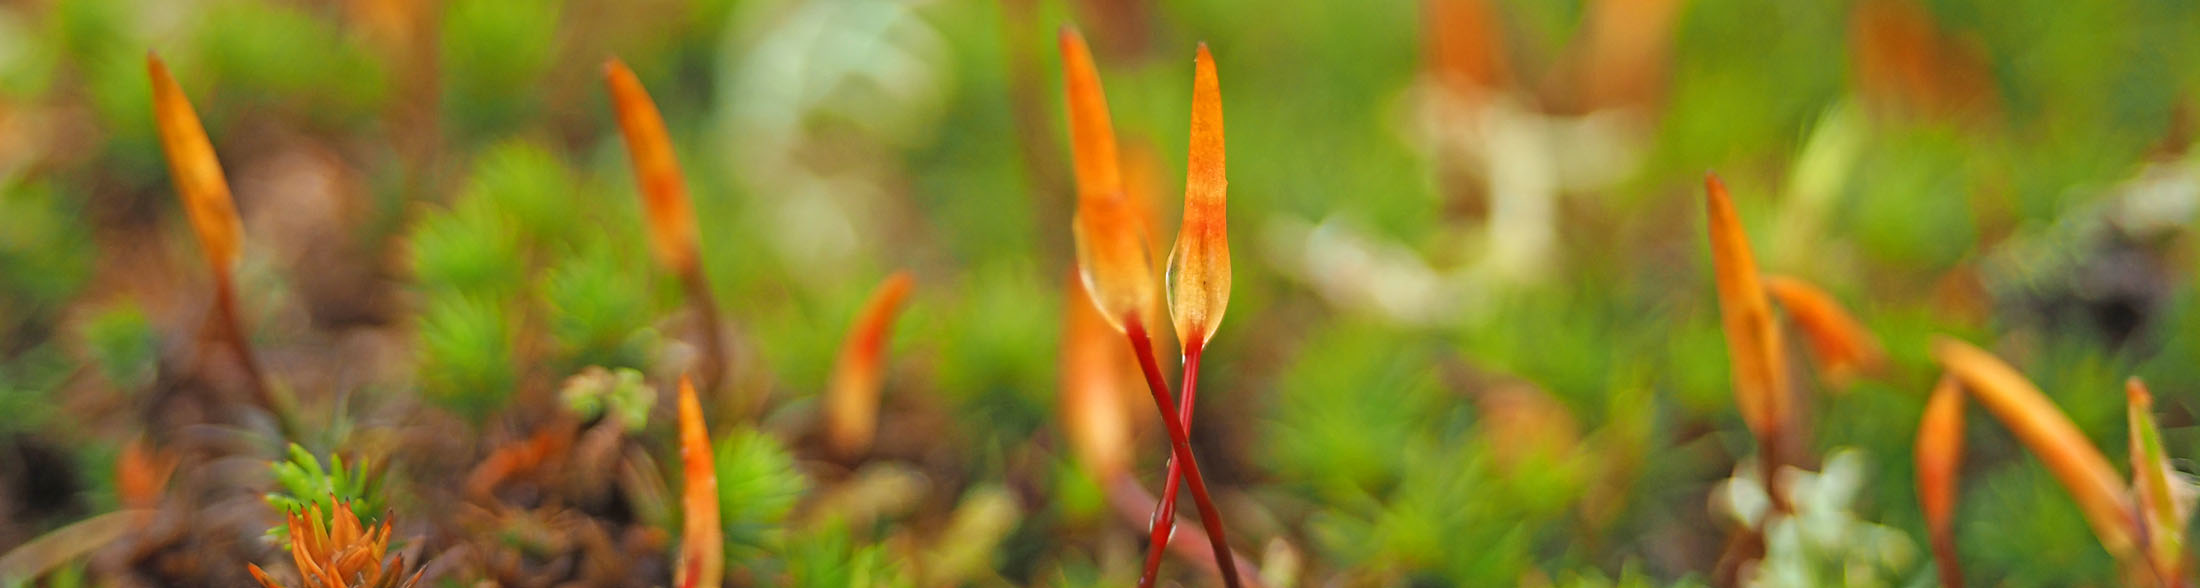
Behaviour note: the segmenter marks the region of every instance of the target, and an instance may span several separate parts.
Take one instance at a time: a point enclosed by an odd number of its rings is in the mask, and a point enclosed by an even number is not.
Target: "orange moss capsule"
[[[1841,382],[1859,373],[1875,372],[1884,364],[1884,355],[1876,338],[1835,299],[1823,290],[1801,279],[1778,275],[1764,276],[1764,285],[1768,293],[1783,307],[1802,333],[1820,370],[1828,379]]]
[[[640,187],[654,251],[663,265],[684,276],[696,270],[696,224],[683,176],[659,111],[632,71],[621,61],[614,59],[605,64],[605,77],[621,129],[630,152],[636,178]]]
[[[1099,77],[1083,37],[1070,27],[1060,33],[1078,196],[1073,230],[1080,273],[1094,304],[1113,327],[1123,330],[1126,319],[1134,317],[1151,326],[1150,311],[1156,288],[1148,223],[1124,192],[1117,147]]]
[[[1958,482],[1957,477],[1963,453],[1964,407],[1962,388],[1952,376],[1943,376],[1929,397],[1915,442],[1915,460],[1919,501],[1928,529],[1934,555],[1943,588],[1955,588],[1962,585],[1962,576],[1954,544],[1953,521]]]
[[[172,177],[198,241],[217,279],[226,288],[240,249],[241,225],[226,179],[199,118],[181,89],[157,55],[148,54],[147,60],[152,86],[155,121]]]
[[[1750,246],[1723,182],[1715,175],[1706,175],[1708,227],[1722,318],[1730,355],[1738,407],[1753,432],[1762,440],[1774,439],[1788,419],[1790,397],[1784,356],[1781,352],[1782,338],[1762,285]]]
[[[1222,321],[1231,293],[1231,269],[1227,235],[1225,153],[1221,98],[1213,61],[1204,42],[1199,46],[1195,64],[1184,211],[1177,240],[1169,260],[1168,275],[1170,309],[1179,340],[1188,348],[1204,346]]]
[[[894,320],[902,303],[913,286],[913,280],[907,272],[897,272],[885,280],[872,295],[852,325],[840,351],[826,401],[826,437],[836,454],[851,458],[868,451],[875,435],[879,399],[883,376],[883,357]]]
[[[682,588],[717,587],[723,583],[723,541],[718,498],[719,494],[712,450],[700,406],[690,380],[684,376],[679,383],[678,427],[684,478],[682,498],[683,504],[683,532],[675,573],[675,586]]]
[[[2069,418],[2020,373],[1990,353],[1962,341],[1942,337],[1933,343],[1933,355],[1976,399],[2040,459],[2077,502],[2105,549],[2121,559],[2133,554],[2135,539],[2128,521],[2134,503],[2127,488],[2106,459]]]

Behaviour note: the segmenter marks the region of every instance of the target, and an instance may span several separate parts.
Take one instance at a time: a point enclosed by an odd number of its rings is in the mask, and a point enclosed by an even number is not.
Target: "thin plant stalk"
[[[297,431],[288,402],[270,387],[240,325],[233,274],[240,255],[242,228],[226,178],[198,115],[165,63],[155,54],[147,54],[147,68],[153,91],[153,107],[156,126],[174,183],[196,237],[214,275],[215,297],[205,330],[221,345],[228,348],[245,374],[248,391],[254,401],[273,415],[285,436]]]
[[[1190,447],[1188,435],[1183,421],[1171,417],[1180,411],[1170,394],[1154,353],[1151,338],[1139,318],[1134,314],[1124,320],[1125,333],[1134,350],[1171,442],[1173,455],[1172,464],[1181,463],[1184,479],[1189,484],[1225,585],[1231,588],[1238,588],[1241,583],[1226,537],[1220,513],[1213,503]]]
[[[1168,461],[1162,494],[1152,517],[1149,532],[1150,545],[1140,582],[1141,587],[1151,587],[1157,578],[1159,566],[1169,542],[1174,534],[1178,494],[1182,474],[1180,464],[1173,458]],[[1180,393],[1179,420],[1188,431],[1193,419],[1200,359],[1204,345],[1197,342],[1187,343],[1183,360],[1184,368]]]

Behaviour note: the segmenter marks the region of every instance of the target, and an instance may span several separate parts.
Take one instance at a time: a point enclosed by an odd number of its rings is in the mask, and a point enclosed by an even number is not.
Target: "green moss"
[[[137,390],[151,385],[159,352],[159,337],[143,311],[134,303],[124,302],[95,313],[79,327],[80,334],[93,362],[109,383],[123,390]]]
[[[447,295],[430,298],[419,319],[419,382],[425,397],[479,425],[504,407],[516,384],[517,372],[514,362],[515,328],[505,306],[463,295]]]
[[[724,527],[729,562],[762,560],[787,548],[787,517],[810,486],[810,482],[795,466],[793,457],[777,439],[754,429],[743,428],[729,433],[713,449],[719,487],[720,514]]]

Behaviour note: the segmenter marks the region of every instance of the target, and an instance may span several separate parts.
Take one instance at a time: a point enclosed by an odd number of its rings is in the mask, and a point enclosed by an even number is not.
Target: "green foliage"
[[[971,442],[977,448],[1011,447],[1051,419],[1056,356],[1054,346],[1043,342],[1058,341],[1062,303],[1060,297],[1035,294],[1054,291],[1066,275],[1036,275],[1021,267],[990,266],[971,274],[960,288],[963,303],[934,316],[927,304],[914,307],[901,321],[900,332],[943,332],[939,341],[941,364],[937,367],[938,389],[953,404],[961,430],[975,435]],[[1132,418],[1150,418],[1152,414],[1133,413]]]
[[[287,460],[271,462],[271,467],[278,487],[264,498],[272,508],[282,513],[305,512],[310,507],[318,508],[325,526],[333,514],[337,502],[348,503],[364,525],[372,526],[381,520],[385,511],[386,501],[383,491],[385,469],[364,459],[359,460],[347,468],[341,456],[331,452],[327,468],[313,453],[294,443],[289,446]],[[278,525],[267,532],[287,546],[288,531],[286,526]]]
[[[1972,224],[1972,208],[1967,195],[1978,191],[1967,164],[1975,158],[1974,149],[1949,132],[1923,131],[1890,134],[1865,150],[1855,172],[1854,234],[1861,250],[1886,266],[1931,269],[1946,268],[1972,249],[1976,231]]]
[[[54,416],[57,407],[50,392],[58,388],[70,375],[73,365],[57,346],[49,344],[33,348],[0,362],[0,413],[8,416],[0,421],[0,434],[33,431],[45,424]]]
[[[419,375],[421,388],[425,397],[477,424],[484,422],[503,406],[512,393],[518,377],[514,361],[515,327],[505,307],[489,301],[462,295],[433,298],[422,311],[419,326]]]
[[[251,106],[295,109],[295,115],[314,120],[339,123],[362,123],[375,114],[390,90],[381,62],[334,23],[289,3],[245,0],[210,4],[200,23],[204,28],[194,38],[199,42],[192,60],[203,68],[205,81],[220,83],[217,87],[239,89],[241,97],[198,103],[202,117],[220,121],[223,113],[242,112]]]
[[[1283,480],[1309,486],[1323,499],[1336,500],[1367,496],[1396,484],[1408,469],[1402,449],[1424,444],[1440,413],[1431,363],[1434,359],[1418,340],[1378,331],[1367,325],[1345,325],[1315,334],[1299,354],[1303,359],[1281,377],[1271,424],[1262,437],[1268,440],[1265,459]],[[1383,394],[1365,394],[1366,390],[1384,390]]]
[[[1106,491],[1101,485],[1101,481],[1094,479],[1072,459],[1056,461],[1051,482],[1051,506],[1059,511],[1059,516],[1072,521],[1096,521],[1106,516],[1108,507]]]
[[[789,543],[787,551],[788,574],[793,588],[908,588],[916,584],[880,545],[857,545],[844,525],[828,524]]]
[[[477,135],[514,127],[537,111],[541,89],[533,85],[550,66],[560,44],[557,29],[563,8],[563,0],[460,0],[442,4],[439,70],[446,85],[447,120]]]
[[[1570,571],[1562,574],[1552,585],[1556,588],[1708,588],[1707,584],[1690,580],[1682,580],[1670,583],[1658,582],[1635,565],[1629,565],[1622,570],[1616,578],[1594,571]]]
[[[0,308],[10,309],[0,313],[0,335],[52,318],[55,309],[76,293],[91,272],[94,250],[88,228],[80,221],[82,209],[72,194],[53,184],[7,177],[7,170],[0,169]]]
[[[142,389],[152,383],[159,354],[159,338],[145,314],[136,304],[123,302],[98,312],[79,326],[80,336],[99,371],[112,385],[125,390]]]
[[[614,255],[609,247],[593,240],[590,245],[558,261],[543,278],[540,289],[552,340],[556,343],[559,363],[569,368],[591,365],[610,367],[646,368],[658,334],[646,325],[646,318],[654,315],[645,277],[637,273],[635,260],[623,260]]]
[[[2026,587],[2069,586],[2090,584],[2116,577],[2114,560],[2102,549],[2067,492],[2030,457],[2018,457],[2026,463],[1996,469],[1974,482],[1967,482],[1959,501],[1956,531],[1965,571],[1977,585],[2004,585]]]
[[[795,467],[794,458],[776,438],[755,429],[743,428],[727,434],[715,445],[714,455],[719,487],[720,513],[725,530],[729,566],[741,562],[760,562],[788,548],[787,516],[811,485],[810,481]]]
[[[525,271],[520,236],[510,213],[497,209],[494,202],[484,198],[462,198],[452,211],[427,214],[412,230],[409,244],[415,280],[433,296],[444,291],[470,292],[505,299],[517,290]]]
[[[537,143],[519,140],[509,140],[489,147],[474,162],[469,180],[457,198],[469,201],[485,201],[489,207],[508,215],[515,223],[515,229],[530,239],[543,239],[570,235],[590,219],[575,213],[576,179],[563,160]]]

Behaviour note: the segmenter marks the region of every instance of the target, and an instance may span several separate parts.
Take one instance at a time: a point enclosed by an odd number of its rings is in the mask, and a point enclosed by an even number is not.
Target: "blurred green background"
[[[1193,47],[1204,40],[1218,60],[1226,117],[1236,297],[1205,359],[1196,443],[1238,545],[1264,572],[1297,585],[1594,585],[1709,582],[1732,524],[1712,496],[1755,449],[1734,408],[1702,222],[1702,174],[1724,176],[1766,271],[1803,277],[1835,293],[1885,344],[1887,369],[1849,381],[1820,377],[1798,356],[1812,465],[1825,467],[1796,577],[1824,585],[1915,586],[1933,582],[1909,453],[1924,394],[1937,376],[1926,341],[1945,333],[1993,348],[2033,379],[2121,466],[2124,376],[2148,378],[2173,456],[2200,456],[2200,294],[2191,285],[2200,160],[2193,151],[2200,73],[2200,4],[2181,0],[2048,1],[1444,0],[1390,2],[729,0],[0,0],[0,447],[0,551],[118,505],[112,461],[123,442],[167,423],[211,287],[161,159],[142,60],[150,49],[168,61],[206,123],[245,218],[242,307],[265,362],[308,414],[307,448],[391,454],[394,514],[425,550],[465,543],[429,513],[467,461],[540,420],[512,407],[590,366],[636,368],[662,387],[686,347],[679,285],[650,261],[630,168],[598,76],[610,56],[632,64],[666,116],[696,203],[704,267],[735,346],[730,387],[770,397],[763,417],[719,426],[726,479],[729,523],[757,531],[736,562],[826,586],[839,562],[937,574],[948,545],[973,545],[975,566],[947,584],[1124,585],[1136,577],[1143,529],[1110,511],[1110,484],[1077,467],[1057,409],[1073,203],[1054,31],[1075,24],[1093,40],[1124,155],[1168,239],[1179,207]],[[1982,586],[2113,585],[2116,570],[2060,487],[1999,425],[1974,410],[1958,518],[1960,554]],[[904,268],[918,284],[889,348],[879,463],[915,472],[914,507],[868,524],[778,533],[866,470],[825,458],[812,423],[848,324],[875,283]],[[1156,490],[1166,448],[1143,393],[1129,389],[1136,474]],[[1013,506],[989,541],[966,541],[950,510],[1006,495]],[[675,463],[660,417],[640,436],[661,463]],[[476,438],[440,460],[412,435]],[[1172,559],[1169,578],[1202,585],[1205,572]]]

